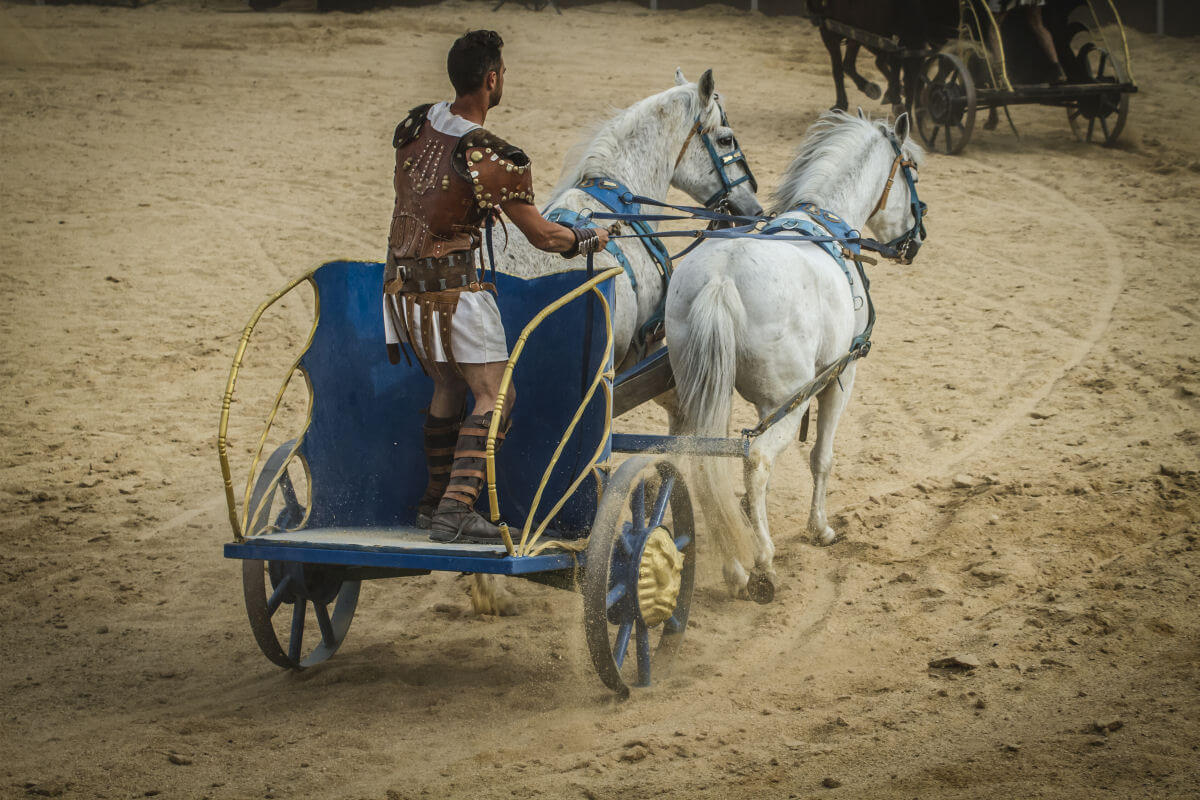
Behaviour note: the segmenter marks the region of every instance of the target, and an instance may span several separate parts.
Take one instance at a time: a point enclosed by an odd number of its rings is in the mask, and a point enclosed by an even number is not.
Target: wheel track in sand
[[[930,453],[917,468],[909,468],[905,476],[868,484],[861,496],[881,496],[901,491],[921,478],[947,475],[957,465],[976,456],[1007,433],[1047,398],[1062,379],[1076,368],[1091,354],[1110,326],[1116,304],[1125,286],[1125,273],[1115,238],[1102,223],[1067,195],[1038,181],[1006,169],[975,163],[974,168],[1019,182],[1033,194],[1051,198],[1053,206],[1043,203],[1041,207],[1056,207],[1059,211],[1053,218],[1060,226],[1062,220],[1069,219],[1088,232],[1090,241],[1096,243],[1091,251],[1102,254],[1106,266],[1107,284],[1099,294],[1086,331],[1061,347],[1067,356],[1051,369],[1035,388],[1010,399],[1005,411],[996,413],[989,424],[979,426],[952,449]],[[979,203],[981,199],[965,190],[953,190],[952,194],[966,203]],[[1062,240],[1061,231],[1051,231],[1046,240]],[[1009,204],[991,201],[995,206]]]
[[[1090,234],[1099,245],[1093,249],[1103,251],[1108,282],[1098,294],[1086,330],[1079,336],[1062,335],[1053,321],[1028,317],[1039,328],[1050,328],[1065,340],[1058,345],[1067,357],[1056,363],[1032,389],[1010,399],[1005,410],[994,415],[990,424],[978,426],[954,448],[932,453],[904,475],[873,483],[859,493],[862,497],[892,494],[925,477],[946,475],[958,464],[972,458],[1004,436],[1043,402],[1065,376],[1077,368],[1093,351],[1110,326],[1116,304],[1125,285],[1125,275],[1114,238],[1103,225],[1063,193],[1010,171],[978,164],[979,169],[1014,180],[1061,208],[1058,220],[1071,219]],[[751,622],[755,635],[742,637],[725,650],[736,654],[728,672],[743,670],[769,674],[779,669],[782,659],[791,659],[789,666],[795,667],[795,654],[824,631],[834,610],[845,574],[841,559],[832,559],[818,572],[810,573],[817,586],[810,594],[781,597],[785,612],[796,612],[796,603],[803,603],[798,621],[767,622],[765,629]],[[797,551],[792,557],[813,560],[813,553],[795,546],[801,542],[794,539],[786,546]],[[964,191],[955,191],[956,199],[978,203],[979,199]]]

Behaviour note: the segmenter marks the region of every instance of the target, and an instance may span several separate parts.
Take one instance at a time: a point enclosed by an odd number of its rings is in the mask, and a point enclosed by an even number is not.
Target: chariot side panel
[[[422,445],[423,410],[427,408],[433,385],[415,361],[390,364],[385,350],[381,305],[383,269],[380,263],[340,261],[327,263],[313,275],[319,297],[320,319],[311,347],[300,362],[313,386],[312,421],[299,450],[311,471],[312,507],[306,527],[389,527],[411,525],[426,476]],[[523,524],[530,501],[565,427],[577,410],[587,300],[580,297],[531,336],[515,375],[516,397],[512,430],[497,458],[502,517],[511,523]],[[543,307],[582,283],[582,272],[566,272],[529,280],[497,274],[498,300],[511,349],[522,329]],[[604,399],[598,395],[588,406],[544,493],[552,501],[562,494],[609,429]],[[587,479],[550,527],[558,532],[585,533],[595,515],[596,485]],[[593,371],[601,358],[605,340],[603,314],[595,313],[590,360]]]

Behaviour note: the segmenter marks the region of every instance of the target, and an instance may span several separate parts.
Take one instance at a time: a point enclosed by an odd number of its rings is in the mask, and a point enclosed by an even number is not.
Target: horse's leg
[[[840,43],[841,36],[823,27],[820,30],[821,36],[830,56],[836,92],[836,102],[834,108],[844,111],[848,109],[848,100],[845,89],[844,82],[843,62]]]
[[[810,456],[810,465],[813,477],[813,491],[808,528],[819,544],[828,545],[837,540],[837,534],[828,523],[825,506],[827,483],[833,460],[833,442],[839,419],[848,401],[853,385],[855,366],[852,362],[837,380],[828,385],[818,396],[818,417],[817,434]]]
[[[879,86],[863,77],[857,70],[856,63],[857,56],[861,47],[860,43],[854,40],[847,40],[843,65],[845,74],[849,76],[859,90],[871,100],[879,99],[881,91]]]
[[[758,602],[767,602],[773,597],[776,579],[773,563],[775,549],[770,535],[766,501],[770,478],[777,458],[796,438],[804,413],[804,409],[798,409],[769,428],[755,440],[751,446],[744,465],[744,474],[750,520],[754,533],[755,563],[747,588],[749,595]],[[765,407],[760,409],[760,419],[772,410]]]
[[[664,409],[668,416],[668,433],[671,435],[680,435],[683,422],[679,407],[678,395],[675,388],[671,388],[670,390],[654,398],[654,402]]]
[[[890,104],[893,116],[898,117],[904,110],[904,96],[902,92],[901,81],[902,69],[900,59],[885,53],[881,52],[877,55],[877,66],[886,77],[888,90],[881,101],[885,106]]]

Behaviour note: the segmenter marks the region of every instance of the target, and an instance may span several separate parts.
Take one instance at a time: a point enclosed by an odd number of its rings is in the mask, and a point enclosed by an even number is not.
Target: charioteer
[[[484,482],[486,440],[509,352],[493,285],[481,281],[482,244],[481,227],[503,212],[536,248],[570,257],[603,249],[609,236],[604,229],[566,226],[546,220],[535,207],[530,161],[526,154],[483,128],[487,112],[501,101],[505,72],[501,37],[494,31],[471,31],[454,42],[447,59],[448,73],[456,94],[454,101],[414,107],[394,131],[396,203],[390,227],[384,283],[384,319],[390,361],[398,363],[406,343],[435,385],[423,431],[429,478],[417,510],[417,527],[430,528],[433,541],[500,541],[500,531],[473,509]],[[507,430],[513,396],[510,389],[499,430],[497,448]],[[467,412],[467,389],[475,400],[469,416]]]

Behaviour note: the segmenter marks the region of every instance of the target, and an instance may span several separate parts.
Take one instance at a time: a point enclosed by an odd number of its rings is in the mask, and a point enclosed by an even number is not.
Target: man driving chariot
[[[394,131],[396,202],[390,228],[384,280],[384,321],[390,361],[397,364],[406,343],[435,385],[424,427],[424,446],[429,477],[417,510],[417,527],[430,528],[433,541],[500,541],[500,531],[473,509],[484,482],[485,445],[509,351],[493,285],[480,280],[481,227],[503,212],[536,248],[570,257],[603,249],[609,236],[603,229],[566,226],[546,220],[535,207],[530,160],[526,154],[483,128],[488,110],[501,102],[505,73],[501,37],[493,31],[471,31],[454,42],[447,59],[448,73],[456,94],[454,101],[422,105],[412,109]],[[496,443],[498,447],[507,430],[513,397],[510,389]],[[468,388],[475,401],[469,416],[466,405]]]

